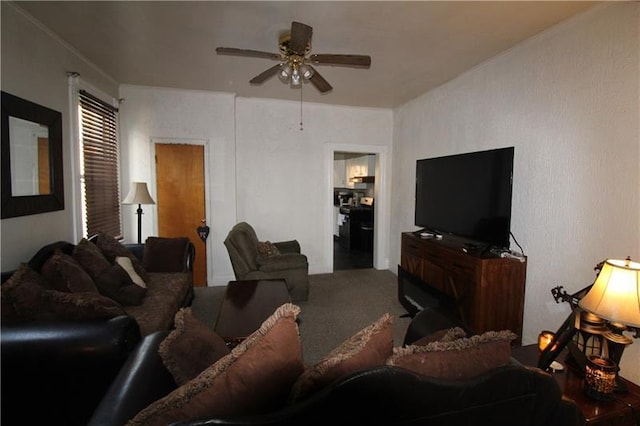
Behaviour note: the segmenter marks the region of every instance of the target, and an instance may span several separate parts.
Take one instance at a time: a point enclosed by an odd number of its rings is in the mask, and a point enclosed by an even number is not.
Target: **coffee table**
[[[233,281],[229,282],[226,288],[214,329],[217,334],[221,336],[229,347],[234,347],[260,327],[263,322],[283,304],[290,302],[290,299],[285,280],[278,279],[270,280],[253,280]]]

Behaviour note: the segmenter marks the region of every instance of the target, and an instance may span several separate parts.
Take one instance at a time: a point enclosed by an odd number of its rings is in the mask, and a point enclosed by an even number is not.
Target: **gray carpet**
[[[399,318],[406,312],[397,300],[397,276],[388,270],[362,269],[335,271],[330,274],[322,274],[310,275],[310,293],[308,301],[296,303],[301,308],[299,327],[303,350],[303,355],[305,363],[316,363],[342,342],[386,313],[393,317],[394,345],[401,346],[410,318]],[[225,287],[212,287],[204,288],[196,287],[192,309],[195,316],[213,328]]]

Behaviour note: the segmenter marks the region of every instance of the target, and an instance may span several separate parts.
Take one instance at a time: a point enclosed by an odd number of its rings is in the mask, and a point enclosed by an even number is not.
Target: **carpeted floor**
[[[310,293],[308,301],[298,303],[301,309],[299,325],[305,363],[316,363],[342,342],[386,313],[393,317],[394,333],[394,345],[401,345],[410,319],[399,316],[407,313],[397,300],[397,277],[390,270],[354,269],[325,274],[310,275]],[[192,307],[194,314],[213,329],[225,287],[195,288],[195,296]]]

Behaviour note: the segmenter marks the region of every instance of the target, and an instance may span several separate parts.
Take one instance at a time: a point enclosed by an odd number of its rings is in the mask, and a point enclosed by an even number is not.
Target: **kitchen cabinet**
[[[346,160],[342,159],[338,160],[334,160],[333,183],[334,188],[343,188],[347,187]]]
[[[363,189],[367,188],[367,184],[363,182],[361,183],[351,182],[350,178],[356,177],[373,176],[375,175],[375,165],[376,155],[368,154],[346,160],[346,173],[347,187],[355,189]]]

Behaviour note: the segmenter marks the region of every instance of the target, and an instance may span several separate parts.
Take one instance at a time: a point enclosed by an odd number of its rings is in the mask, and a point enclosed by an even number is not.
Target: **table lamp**
[[[621,333],[629,327],[635,329],[635,337],[639,337],[640,325],[640,287],[639,283],[640,269],[640,263],[633,262],[628,258],[624,260],[616,260],[610,259],[605,262],[601,271],[589,292],[579,301],[579,307],[609,322],[609,330],[604,332],[603,335],[609,344],[609,357],[618,363],[625,346],[632,343],[632,339]]]
[[[132,182],[130,191],[129,192],[122,202],[124,204],[138,204],[138,209],[137,207],[136,213],[138,216],[138,244],[141,244],[141,237],[142,217],[143,211],[141,207],[142,204],[155,204],[154,200],[149,193],[145,182]]]
[[[623,330],[632,329],[636,338],[640,337],[640,263],[633,262],[628,258],[624,260],[618,260],[608,259],[604,264],[590,291],[578,302],[580,308],[608,322],[608,329],[601,334],[605,339],[602,356],[611,360],[619,366],[620,360],[625,347],[632,343],[632,339],[623,334]]]

